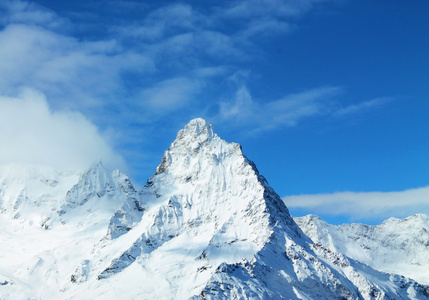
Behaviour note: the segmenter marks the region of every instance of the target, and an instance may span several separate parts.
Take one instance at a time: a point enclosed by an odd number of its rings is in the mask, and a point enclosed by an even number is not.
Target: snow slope
[[[315,243],[319,243],[332,251],[344,254],[350,257],[381,271],[399,274],[412,278],[417,281],[424,284],[429,284],[429,216],[422,214],[418,214],[404,219],[391,218],[376,226],[370,226],[362,224],[345,224],[338,226],[332,225],[327,223],[315,215],[310,215],[303,217],[295,218],[295,220],[300,227]]]
[[[405,277],[380,272],[308,238],[295,223],[283,202],[259,173],[254,164],[243,155],[240,145],[226,142],[214,133],[211,125],[202,119],[194,119],[179,132],[176,139],[166,151],[158,168],[141,191],[136,191],[127,177],[117,171],[110,173],[99,163],[80,175],[79,180],[67,186],[58,179],[58,186],[65,186],[57,193],[54,201],[45,202],[38,192],[40,212],[50,218],[45,222],[30,222],[30,211],[19,211],[20,207],[33,207],[32,201],[18,200],[20,187],[26,189],[26,180],[18,188],[7,180],[0,193],[3,211],[0,215],[0,226],[5,229],[0,235],[0,290],[0,298],[79,299],[164,299],[275,298],[298,299],[429,299],[429,288]]]

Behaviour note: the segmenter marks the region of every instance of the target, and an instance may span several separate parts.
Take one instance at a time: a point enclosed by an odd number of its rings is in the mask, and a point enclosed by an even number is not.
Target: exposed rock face
[[[254,164],[243,155],[240,145],[226,142],[214,133],[211,125],[202,119],[194,119],[179,132],[176,139],[165,152],[160,165],[142,190],[137,192],[127,177],[117,171],[109,173],[100,165],[96,165],[81,176],[79,181],[65,194],[60,206],[59,222],[49,231],[36,231],[44,241],[60,235],[60,240],[37,249],[19,267],[20,273],[8,272],[0,282],[8,282],[0,287],[0,296],[34,297],[33,286],[40,298],[201,298],[206,299],[235,298],[340,299],[373,299],[428,298],[428,288],[404,277],[379,272],[319,243],[315,243],[303,233],[292,218],[283,202],[259,173]],[[6,267],[12,270],[15,265],[11,264]]]

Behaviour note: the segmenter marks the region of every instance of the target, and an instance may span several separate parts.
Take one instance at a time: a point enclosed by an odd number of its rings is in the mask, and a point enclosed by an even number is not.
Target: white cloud
[[[80,113],[69,111],[51,111],[44,95],[33,90],[26,90],[16,98],[0,96],[0,127],[2,143],[0,150],[0,164],[20,163],[50,166],[62,170],[75,170],[82,171],[101,159],[108,168],[125,168],[124,159],[113,150],[102,136],[95,125],[90,122]]]
[[[429,214],[429,187],[425,187],[395,192],[340,192],[329,194],[299,195],[282,197],[285,203],[290,209],[305,209],[315,214],[323,214],[335,216],[346,216],[352,220],[366,220],[385,219],[393,216],[399,218],[407,217],[419,213],[424,213]]]

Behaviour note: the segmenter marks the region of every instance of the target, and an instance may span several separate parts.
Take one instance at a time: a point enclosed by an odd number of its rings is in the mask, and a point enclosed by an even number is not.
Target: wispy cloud
[[[323,87],[306,90],[301,92],[287,95],[277,100],[268,101],[259,99],[254,99],[249,90],[245,85],[241,84],[237,89],[235,95],[232,99],[220,101],[218,119],[224,122],[229,122],[237,126],[242,126],[248,129],[252,127],[251,133],[255,133],[278,128],[295,126],[306,118],[320,116],[331,118],[337,118],[345,116],[351,117],[358,114],[368,112],[385,105],[394,98],[379,98],[358,103],[358,104],[342,106],[339,97],[346,97],[346,90],[341,87]],[[234,79],[233,81],[240,83],[241,79]]]
[[[268,18],[260,20],[254,20],[249,23],[249,26],[240,33],[240,36],[248,39],[261,37],[266,36],[270,36],[290,32],[294,26],[289,23],[271,18]]]
[[[323,1],[314,0],[294,1],[270,0],[264,0],[260,1],[256,0],[250,0],[246,1],[231,1],[229,7],[222,12],[225,17],[236,18],[251,18],[265,16],[269,15],[279,17],[296,17],[305,13],[313,7],[314,5]]]
[[[226,121],[233,122],[237,125],[252,126],[254,131],[262,131],[276,128],[282,126],[294,126],[304,118],[326,113],[330,100],[342,92],[342,88],[338,87],[326,87],[308,90],[300,93],[291,94],[277,100],[266,103],[255,101],[248,90],[245,86],[241,86],[237,92],[234,100],[229,102],[225,101],[220,102],[220,118]]]
[[[70,25],[66,19],[60,18],[56,15],[56,13],[36,3],[32,2],[17,0],[5,0],[0,3],[0,9],[4,9],[5,13],[0,19],[0,24],[5,25],[12,23],[16,24],[37,25],[44,26],[48,28],[54,29]]]
[[[334,115],[339,117],[346,116],[363,112],[382,106],[393,100],[394,99],[389,97],[386,97],[382,98],[378,98],[352,105],[341,108],[336,111],[335,111]]]
[[[12,94],[23,86],[31,85],[31,87],[42,91],[53,98],[64,103],[73,103],[75,108],[81,108],[93,104],[97,105],[104,104],[108,100],[122,92],[123,84],[122,76],[124,72],[135,72],[150,73],[154,68],[152,61],[146,57],[135,52],[123,50],[114,40],[110,40],[91,42],[84,42],[37,27],[22,25],[10,25],[0,32],[0,44],[5,46],[0,48],[0,72],[9,76],[2,76],[0,80],[0,87],[3,92]]]
[[[340,192],[329,194],[299,195],[282,197],[285,203],[290,209],[304,209],[315,214],[324,214],[334,216],[347,216],[351,221],[358,220],[374,220],[385,219],[392,216],[400,218],[406,217],[418,213],[424,213],[429,214],[429,186],[420,188],[394,192]]]
[[[191,80],[185,77],[181,77],[170,79],[157,83],[155,87],[149,88],[143,91],[141,95],[144,107],[148,108],[152,112],[156,112],[160,115],[164,115],[170,112],[186,106],[192,101],[196,92],[200,89],[200,83],[196,80]]]

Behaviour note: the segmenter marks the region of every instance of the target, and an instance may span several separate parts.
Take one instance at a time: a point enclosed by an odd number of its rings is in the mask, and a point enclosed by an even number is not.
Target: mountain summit
[[[184,129],[180,130],[178,134],[177,139],[181,139],[184,137],[194,138],[198,138],[202,141],[204,141],[211,140],[214,136],[218,136],[213,132],[213,128],[212,125],[205,120],[201,118],[197,118],[192,120],[186,125]]]
[[[137,192],[127,177],[117,171],[110,174],[99,164],[82,174],[79,181],[64,196],[57,209],[59,221],[48,228],[29,227],[23,232],[15,230],[11,237],[17,232],[15,249],[23,249],[18,254],[6,251],[3,257],[13,259],[0,270],[0,297],[77,298],[108,298],[217,299],[221,298],[360,299],[429,298],[429,288],[405,277],[379,272],[355,260],[313,241],[303,233],[290,215],[287,208],[255,166],[243,153],[240,144],[226,142],[214,133],[212,125],[202,119],[194,119],[178,132],[176,139],[165,152],[158,167],[143,189]],[[17,228],[18,219],[0,219],[4,228]],[[34,249],[29,245],[37,238],[41,246]],[[12,240],[5,237],[1,242]]]

